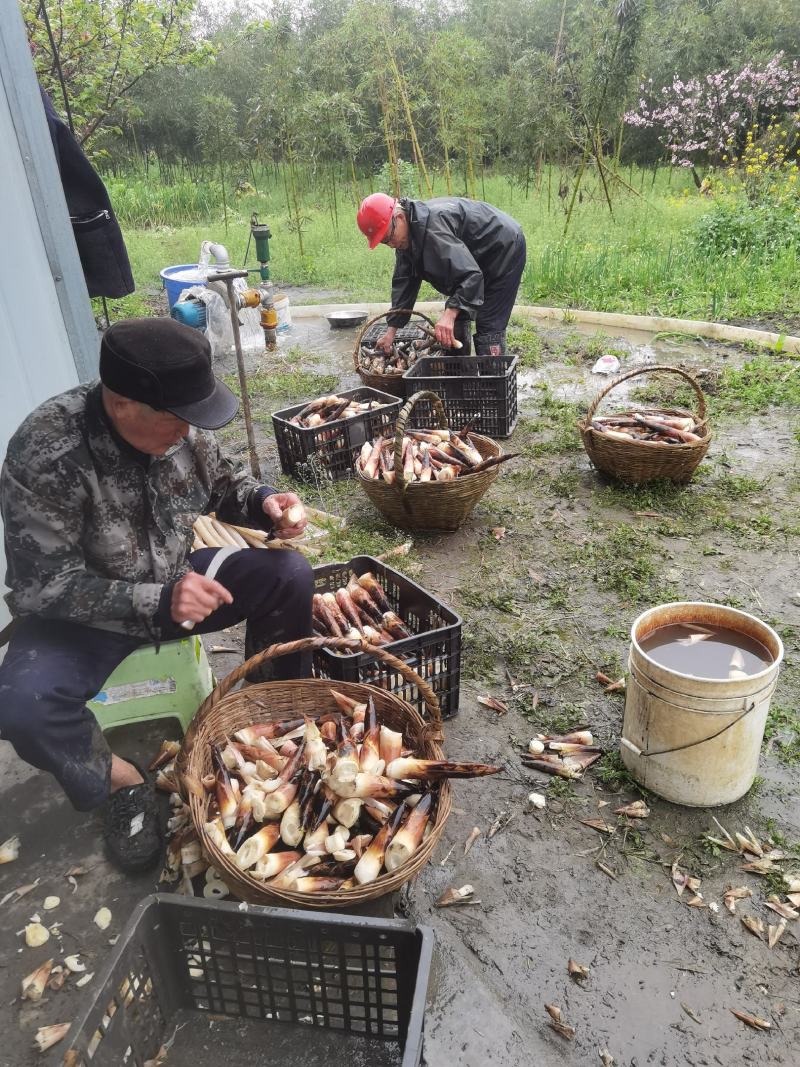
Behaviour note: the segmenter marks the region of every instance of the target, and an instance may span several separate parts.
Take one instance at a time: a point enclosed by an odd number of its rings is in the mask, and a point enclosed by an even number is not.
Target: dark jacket
[[[47,94],[41,89],[41,94],[75,238],[88,290],[90,296],[121,297],[133,292],[135,286],[122,234],[114,213],[106,188],[68,127],[58,116]]]
[[[213,432],[192,427],[184,439],[162,456],[146,458],[116,435],[103,409],[99,383],[87,383],[52,398],[33,411],[12,436],[0,476],[0,511],[4,525],[9,609],[14,617],[30,615],[61,619],[153,640],[161,636],[154,619],[166,587],[191,569],[187,561],[193,542],[193,523],[199,515],[214,511],[221,519],[268,529],[272,526],[262,509],[263,498],[273,493],[222,452]]]
[[[407,250],[396,250],[396,262],[392,284],[392,307],[413,308],[423,281],[430,283],[436,290],[447,296],[446,306],[464,310],[473,320],[484,301],[485,287],[502,278],[512,264],[517,243],[522,234],[519,224],[507,214],[484,202],[455,197],[447,197],[421,201],[406,199],[400,201],[409,222],[410,245]],[[408,316],[392,316],[386,321],[393,326],[403,326]]]

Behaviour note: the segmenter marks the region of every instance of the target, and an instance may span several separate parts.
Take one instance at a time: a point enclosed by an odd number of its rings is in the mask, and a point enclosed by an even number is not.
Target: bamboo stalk
[[[394,76],[398,91],[405,114],[413,151],[417,159],[418,167],[423,176],[428,197],[432,196],[433,191],[414,123],[404,80],[400,72],[385,29],[383,28],[383,36],[390,67]]]

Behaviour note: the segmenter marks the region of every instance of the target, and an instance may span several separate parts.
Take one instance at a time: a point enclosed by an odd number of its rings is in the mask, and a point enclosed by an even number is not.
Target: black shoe
[[[104,836],[109,857],[116,866],[127,873],[134,873],[147,870],[155,866],[161,855],[163,838],[154,788],[142,770],[137,767],[145,781],[138,785],[120,788],[110,795],[106,805]]]

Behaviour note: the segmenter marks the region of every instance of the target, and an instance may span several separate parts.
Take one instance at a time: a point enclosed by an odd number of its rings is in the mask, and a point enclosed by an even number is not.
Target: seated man
[[[284,514],[299,498],[261,485],[223,453],[212,431],[231,421],[238,408],[237,398],[212,372],[210,345],[201,333],[166,318],[119,321],[106,332],[101,344],[100,379],[50,399],[30,414],[12,437],[0,479],[0,500],[6,540],[8,603],[16,624],[0,670],[0,734],[24,761],[55,775],[76,810],[91,810],[105,803],[105,837],[110,856],[123,870],[142,870],[156,863],[162,839],[155,797],[140,768],[111,753],[86,701],[96,694],[116,666],[138,646],[187,636],[180,623],[193,622],[198,633],[214,631],[247,619],[247,655],[275,641],[292,641],[311,634],[312,571],[301,553],[244,549],[223,560],[218,581],[203,577],[217,549],[191,550],[194,520],[202,513],[216,512],[219,518],[272,531],[284,538],[302,534],[306,518],[287,528]],[[288,678],[310,674],[310,658],[297,654],[276,660],[274,676]]]

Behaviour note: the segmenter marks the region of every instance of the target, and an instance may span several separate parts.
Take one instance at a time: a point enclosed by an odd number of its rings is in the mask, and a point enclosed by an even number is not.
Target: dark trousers
[[[0,669],[0,736],[11,743],[21,759],[56,776],[72,805],[79,811],[95,809],[107,799],[110,787],[111,753],[95,718],[86,705],[122,660],[147,640],[66,621],[29,616],[19,619]],[[251,549],[229,556],[216,577],[233,594],[233,605],[224,605],[195,627],[196,634],[216,631],[247,619],[247,654],[275,642],[288,642],[310,635],[313,573],[305,558],[295,551]],[[293,654],[274,661],[274,678],[304,677],[310,675],[310,654]],[[216,552],[211,548],[190,554],[190,562],[195,570],[203,574]],[[163,624],[163,641],[186,637],[188,632],[167,620],[157,620]]]
[[[526,263],[526,244],[524,236],[520,231],[516,241],[514,256],[509,269],[499,278],[492,280],[485,285],[484,302],[478,309],[475,328],[475,355],[501,355],[505,353],[506,329],[512,313]]]

